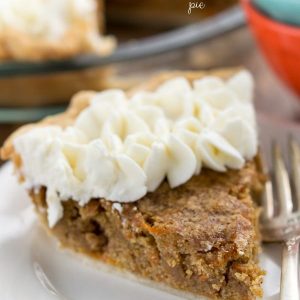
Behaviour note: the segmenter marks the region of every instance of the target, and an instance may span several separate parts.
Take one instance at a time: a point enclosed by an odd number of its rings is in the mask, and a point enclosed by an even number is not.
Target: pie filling
[[[257,256],[259,249],[259,235],[257,223],[259,211],[250,195],[259,193],[262,186],[258,169],[255,161],[251,161],[241,170],[232,170],[225,173],[216,172],[208,169],[203,170],[200,175],[195,176],[185,184],[173,189],[164,181],[157,190],[132,203],[123,203],[116,206],[113,202],[102,199],[93,199],[83,206],[71,199],[62,203],[64,215],[51,230],[63,246],[85,254],[118,268],[133,273],[138,278],[145,278],[194,295],[205,295],[214,299],[240,300],[242,299],[251,300],[263,295],[261,285],[264,273],[257,264]],[[31,196],[43,223],[47,226],[47,216],[46,189],[42,188]]]

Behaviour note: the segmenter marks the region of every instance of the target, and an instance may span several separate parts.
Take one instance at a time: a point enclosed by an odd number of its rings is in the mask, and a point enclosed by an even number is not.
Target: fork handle
[[[284,242],[283,246],[282,259],[281,285],[281,289],[280,298],[282,300],[300,300],[299,285],[299,245],[300,239],[295,238]]]

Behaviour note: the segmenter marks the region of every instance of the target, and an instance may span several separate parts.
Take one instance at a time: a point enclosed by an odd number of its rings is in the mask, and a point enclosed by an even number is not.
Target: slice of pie
[[[99,93],[93,92],[81,92],[74,97],[68,110],[63,114],[48,118],[37,124],[22,127],[6,141],[1,153],[3,159],[12,159],[18,175],[28,189],[38,214],[48,230],[66,247],[91,256],[103,262],[147,280],[193,296],[204,295],[212,299],[249,300],[263,295],[261,286],[264,273],[258,265],[257,257],[260,239],[258,224],[259,209],[254,199],[261,191],[264,177],[259,162],[255,116],[252,101],[253,80],[247,71],[228,70],[208,73],[198,72],[176,72],[159,75],[128,93],[118,90],[110,90]]]
[[[0,60],[34,60],[57,59],[64,58],[84,53],[91,52],[102,55],[110,53],[114,46],[114,40],[110,37],[103,37],[100,33],[100,22],[103,18],[102,11],[102,2],[95,0],[49,0],[45,1],[41,0],[4,0],[0,2]]]

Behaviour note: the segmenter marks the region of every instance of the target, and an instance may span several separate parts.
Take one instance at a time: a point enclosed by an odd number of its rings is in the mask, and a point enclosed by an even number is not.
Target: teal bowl
[[[300,0],[253,0],[253,2],[257,8],[274,19],[281,22],[293,25],[300,26]]]

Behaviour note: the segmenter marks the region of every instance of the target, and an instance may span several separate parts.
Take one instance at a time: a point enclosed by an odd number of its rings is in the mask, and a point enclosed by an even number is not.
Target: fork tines
[[[272,145],[272,167],[269,172],[269,178],[266,183],[263,204],[263,212],[261,224],[263,231],[263,236],[264,240],[283,240],[285,233],[288,239],[289,237],[288,233],[292,231],[298,230],[300,235],[300,148],[296,141],[291,136],[289,139],[288,156],[290,168],[290,173],[284,161],[282,153],[278,143],[274,142]]]
[[[293,180],[292,181],[292,185],[295,197],[295,201],[297,206],[297,209],[300,210],[300,150],[299,146],[295,140],[291,138],[289,140],[289,152],[291,156],[291,175]]]

